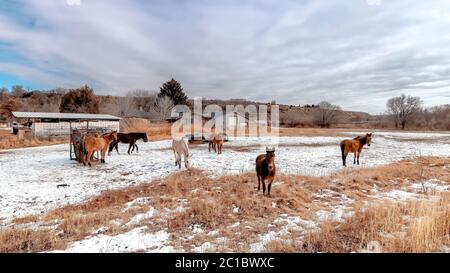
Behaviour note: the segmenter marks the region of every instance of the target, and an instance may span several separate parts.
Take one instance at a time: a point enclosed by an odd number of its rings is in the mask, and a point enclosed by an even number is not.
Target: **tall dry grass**
[[[279,242],[272,249],[278,250],[283,249],[283,245],[286,245],[286,251],[303,252],[364,252],[375,251],[393,253],[426,253],[436,251],[442,251],[442,247],[450,245],[450,195],[446,193],[441,195],[435,200],[426,199],[402,204],[389,202],[385,204],[357,211],[354,217],[349,218],[343,223],[324,222],[321,226],[320,231],[308,234],[303,242],[292,247],[292,243]],[[371,245],[379,245],[380,249],[367,249]]]

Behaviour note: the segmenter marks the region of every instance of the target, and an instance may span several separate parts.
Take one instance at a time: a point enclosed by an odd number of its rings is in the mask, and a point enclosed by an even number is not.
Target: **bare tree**
[[[26,91],[23,87],[22,85],[16,85],[12,86],[11,92],[13,96],[17,98],[21,98],[22,96]]]
[[[316,114],[316,122],[319,126],[324,127],[328,127],[336,121],[339,114],[342,111],[339,105],[334,105],[326,101],[323,101],[318,104],[317,109],[318,107]]]
[[[160,120],[163,121],[168,117],[169,117],[171,111],[174,106],[174,104],[171,98],[167,96],[157,97],[155,104],[154,103],[155,108],[154,109],[155,111],[158,115]]]
[[[411,120],[413,116],[420,112],[422,108],[422,102],[420,97],[415,97],[408,95],[402,94],[401,96],[392,98],[387,101],[388,112],[393,118],[397,129],[400,125],[403,130],[409,121]]]
[[[157,94],[155,91],[143,90],[135,90],[130,92],[129,91],[129,96],[134,98],[134,103],[137,108],[137,110],[141,111],[150,112],[153,108],[155,104],[157,96]]]
[[[122,117],[126,117],[132,114],[135,109],[136,101],[131,92],[130,92],[124,97],[118,97],[118,102],[117,100],[118,106],[118,115]]]
[[[0,87],[0,102],[2,102],[8,98],[9,98],[9,92],[7,88],[5,87]]]

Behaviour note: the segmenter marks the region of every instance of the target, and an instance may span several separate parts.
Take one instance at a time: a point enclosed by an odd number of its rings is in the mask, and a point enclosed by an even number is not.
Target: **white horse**
[[[184,157],[185,167],[190,170],[192,163],[192,156],[190,153],[187,141],[183,139],[178,139],[180,140],[173,139],[172,144],[172,149],[174,153],[175,159],[175,166],[179,166],[180,170],[181,168],[181,162],[182,156]]]

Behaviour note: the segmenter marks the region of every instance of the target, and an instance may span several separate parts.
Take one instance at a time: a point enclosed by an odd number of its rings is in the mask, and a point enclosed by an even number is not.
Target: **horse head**
[[[367,133],[366,136],[366,142],[369,147],[371,146],[372,138],[372,133]]]
[[[188,170],[189,169],[192,167],[192,154],[188,154],[185,159],[185,166]]]
[[[143,133],[142,137],[143,141],[144,142],[148,142],[148,137],[147,133]]]
[[[113,141],[117,141],[118,135],[117,131],[115,130],[113,131],[109,134],[113,137]]]
[[[266,147],[266,159],[268,166],[269,171],[270,171],[274,170],[275,166],[275,148],[273,147]]]

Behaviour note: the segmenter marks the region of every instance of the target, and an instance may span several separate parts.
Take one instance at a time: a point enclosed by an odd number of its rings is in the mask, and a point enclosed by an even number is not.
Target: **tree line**
[[[13,86],[10,91],[4,87],[0,88],[0,114],[3,119],[11,120],[13,111],[32,111],[51,112],[74,113],[90,113],[92,114],[105,113],[117,115],[122,117],[142,115],[144,117],[148,116],[146,113],[157,119],[163,120],[168,117],[173,106],[179,104],[189,105],[188,99],[180,83],[173,78],[161,86],[159,92],[155,92],[146,90],[137,90],[129,91],[125,97],[101,96],[96,95],[93,89],[86,85],[79,88],[71,89],[62,89],[62,88],[45,91],[34,90],[30,91],[19,85]]]
[[[161,85],[159,92],[146,90],[137,90],[129,91],[124,97],[102,96],[96,95],[93,89],[86,85],[79,88],[69,90],[61,88],[44,91],[35,90],[31,91],[19,85],[13,86],[10,91],[4,87],[0,87],[0,116],[5,120],[11,120],[13,111],[30,111],[80,113],[106,113],[123,117],[134,116],[151,117],[162,121],[170,116],[170,112],[174,105],[182,104],[189,105],[189,100],[180,83],[173,78]],[[410,95],[402,94],[387,100],[385,114],[372,119],[360,117],[355,117],[350,120],[355,123],[369,123],[370,127],[380,128],[417,129],[450,130],[450,105],[442,105],[429,108],[423,107],[423,102],[420,97],[415,97]],[[287,126],[322,127],[332,127],[343,122],[347,113],[340,106],[326,101],[315,104],[299,107],[288,106],[284,111],[281,107],[280,120],[281,124]],[[303,109],[303,111],[293,111],[296,109]]]

